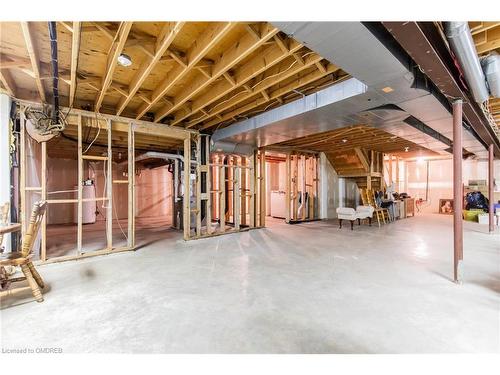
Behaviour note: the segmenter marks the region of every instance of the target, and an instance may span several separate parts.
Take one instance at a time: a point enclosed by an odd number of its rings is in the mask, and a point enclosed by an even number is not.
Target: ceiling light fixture
[[[342,142],[345,143],[349,140],[346,139],[342,139]]]
[[[132,59],[126,54],[123,53],[119,55],[117,59],[119,65],[126,67],[132,65]]]
[[[409,152],[409,147],[405,147],[404,150],[405,152]]]

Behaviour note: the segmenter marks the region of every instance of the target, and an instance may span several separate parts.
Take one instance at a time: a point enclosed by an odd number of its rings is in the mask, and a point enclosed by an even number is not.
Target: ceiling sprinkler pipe
[[[481,104],[487,100],[489,96],[488,90],[486,85],[486,81],[469,28],[467,22],[444,22],[446,36],[453,52],[457,58],[463,72],[468,85],[476,102]]]

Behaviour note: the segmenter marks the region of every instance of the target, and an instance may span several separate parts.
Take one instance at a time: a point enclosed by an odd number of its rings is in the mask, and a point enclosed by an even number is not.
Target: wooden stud
[[[43,201],[47,201],[47,142],[42,142],[41,145],[41,198]],[[41,231],[41,258],[44,262],[46,259],[47,237],[47,212],[42,219],[40,231]]]
[[[133,123],[129,123],[129,126],[127,134],[128,142],[127,141],[128,151],[128,158],[127,162],[128,167],[127,171],[128,193],[128,214],[127,219],[128,233],[128,239],[127,243],[128,247],[133,248],[135,247],[134,238],[134,224],[135,218],[134,207],[135,185],[134,187],[135,165],[134,135],[134,127]]]
[[[82,200],[83,196],[83,162],[82,155],[83,157],[82,134],[82,117],[79,113],[78,118],[78,147],[77,145],[78,155],[77,164],[78,164],[77,197],[78,201],[77,206],[77,255],[82,255],[82,245],[83,223],[83,204]]]
[[[234,226],[235,230],[240,231],[240,214],[241,196],[240,188],[241,190],[240,182],[241,174],[242,170],[236,165],[234,169],[233,182],[233,218]]]
[[[184,240],[189,240],[190,236],[191,211],[190,202],[190,181],[191,159],[191,141],[190,137],[186,137],[184,141],[184,185],[183,208],[183,230]]]
[[[27,208],[26,185],[26,170],[27,166],[26,159],[26,120],[24,112],[24,107],[22,104],[20,107],[20,168],[20,204],[21,230],[23,238],[27,229]]]
[[[247,197],[248,199],[247,190],[247,177],[248,169],[243,167],[247,165],[247,158],[243,156],[240,159],[241,166],[240,175],[241,173],[240,182],[240,197],[241,195],[240,204],[240,208],[241,220],[240,218],[241,225],[247,225]]]
[[[219,220],[220,224],[219,233],[225,233],[225,228],[226,218],[225,220],[226,212],[225,214],[226,208],[225,201],[226,193],[226,189],[225,182],[226,178],[225,173],[225,168],[222,164],[219,168]],[[223,164],[223,157],[220,163]]]
[[[108,157],[107,164],[107,181],[108,181],[106,185],[107,189],[106,196],[107,200],[106,223],[107,249],[112,250],[113,220],[113,186],[112,181],[113,177],[112,172],[112,121],[107,119],[107,159]]]
[[[249,226],[252,228],[256,226],[256,212],[255,208],[256,202],[256,195],[255,191],[257,174],[256,169],[256,151],[250,156],[249,171],[250,187],[249,185],[250,191],[249,214],[249,221],[250,219]]]
[[[266,207],[266,173],[265,168],[266,164],[265,159],[265,150],[261,148],[260,153],[260,221],[259,223],[260,227],[265,227]]]
[[[198,133],[196,140],[196,157],[197,161],[196,170],[196,181],[195,179],[196,185],[196,233],[197,237],[201,237],[201,207],[202,203],[201,196],[201,185],[202,181],[201,176],[201,146],[202,138]]]
[[[209,166],[210,162],[210,137],[206,135],[204,139],[206,143],[205,152],[205,158],[207,167],[206,178],[206,193],[207,197],[206,204],[206,229],[208,235],[212,234],[212,196],[211,192],[212,188],[212,182],[211,167]]]
[[[301,220],[305,220],[306,216],[306,207],[307,207],[306,203],[306,199],[305,199],[307,187],[306,184],[306,176],[307,172],[306,165],[306,156],[302,154],[301,159],[302,174],[301,199],[301,203],[302,209],[301,216]]]
[[[286,223],[290,223],[291,215],[290,211],[291,197],[291,182],[292,178],[291,173],[291,157],[290,153],[286,153],[286,175],[285,180],[286,184],[285,197],[285,206],[286,216],[285,221]]]

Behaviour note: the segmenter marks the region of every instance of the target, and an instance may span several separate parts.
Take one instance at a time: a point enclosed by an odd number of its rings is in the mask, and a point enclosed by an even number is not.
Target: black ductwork
[[[52,120],[53,124],[58,124],[59,108],[59,104],[58,81],[58,54],[57,37],[57,33],[56,22],[52,21],[48,23],[49,35],[51,50],[52,81],[53,87],[53,103]]]

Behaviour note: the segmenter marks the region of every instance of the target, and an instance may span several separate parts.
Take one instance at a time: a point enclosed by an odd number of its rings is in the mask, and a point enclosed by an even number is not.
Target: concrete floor
[[[478,224],[467,223],[465,233],[464,284],[452,284],[452,216],[419,215],[380,228],[364,226],[339,230],[336,221],[289,225],[271,219],[270,228],[208,239],[184,242],[179,234],[153,243],[137,251],[42,266],[39,271],[49,285],[44,302],[39,304],[28,299],[11,298],[4,300],[1,312],[1,344],[4,349],[31,347],[59,347],[68,352],[201,353],[367,353],[500,352],[500,236],[482,233],[486,229]]]

